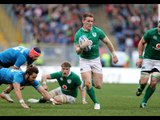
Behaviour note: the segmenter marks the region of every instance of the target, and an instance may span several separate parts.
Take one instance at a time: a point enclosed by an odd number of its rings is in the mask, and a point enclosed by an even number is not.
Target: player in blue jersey
[[[3,84],[12,84],[14,89],[14,92],[22,107],[25,108],[29,108],[29,107],[25,102],[23,99],[22,94],[20,88],[22,86],[33,86],[43,97],[44,98],[47,100],[51,101],[53,103],[51,104],[56,104],[56,102],[50,95],[40,84],[38,80],[35,80],[39,72],[38,68],[36,66],[30,65],[25,72],[20,70],[18,70],[11,68],[1,68],[0,71],[0,85]]]
[[[22,46],[19,46],[11,48],[5,50],[1,52],[0,53],[0,68],[5,67],[5,68],[9,68],[20,69],[20,67],[26,63],[27,63],[27,66],[31,65],[34,61],[38,59],[38,58],[41,54],[41,50],[37,47],[32,48],[30,49]],[[10,96],[9,93],[13,88],[13,86],[12,85],[8,85],[8,86],[1,94],[1,98],[2,98],[8,101],[9,102],[13,102],[13,101]]]
[[[29,65],[33,63],[40,55],[41,54],[41,50],[37,47],[31,48],[33,49],[26,48],[22,46],[19,46],[11,48],[5,50],[1,52],[0,53],[0,66],[3,67],[7,68],[10,67],[17,69],[19,69],[21,66],[22,65],[26,63],[27,61],[27,65]]]

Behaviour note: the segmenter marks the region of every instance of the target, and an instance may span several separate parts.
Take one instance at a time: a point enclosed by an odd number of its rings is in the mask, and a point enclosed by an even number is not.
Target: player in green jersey
[[[74,41],[76,53],[80,56],[79,58],[80,70],[82,78],[85,84],[87,93],[91,99],[94,103],[94,109],[100,110],[100,104],[96,97],[94,89],[92,85],[92,81],[93,79],[94,87],[100,89],[102,86],[103,77],[102,72],[102,65],[100,61],[99,44],[100,39],[109,49],[111,54],[113,63],[117,63],[118,61],[118,59],[115,53],[114,54],[115,50],[113,46],[113,45],[107,36],[103,31],[102,29],[93,25],[94,21],[94,17],[92,13],[84,13],[82,17],[82,21],[83,25],[76,33],[74,37]]]
[[[59,84],[60,87],[57,88],[50,91],[49,92],[53,99],[54,98],[58,103],[59,104],[71,104],[76,102],[76,100],[78,93],[78,88],[80,89],[82,97],[82,102],[83,104],[87,104],[85,97],[86,94],[84,93],[86,92],[84,87],[82,83],[82,81],[79,76],[75,73],[71,71],[70,70],[71,64],[68,62],[63,62],[61,65],[61,71],[60,71],[42,76],[42,80],[41,81],[45,89],[48,89],[48,86],[46,84],[46,80],[56,79]],[[38,99],[34,99],[30,98],[32,99],[27,100],[32,103],[43,103],[47,101],[43,99],[45,98]]]
[[[139,82],[140,86],[138,88],[136,92],[136,95],[139,96],[141,95],[146,86],[150,79],[150,83],[146,89],[143,99],[141,101],[140,106],[141,108],[145,108],[149,99],[152,95],[154,92],[156,88],[156,85],[158,81],[160,78],[160,23],[158,23],[158,27],[150,29],[151,30],[146,31],[144,35],[140,41],[138,47],[139,58],[136,63],[137,67],[141,67],[141,74]]]

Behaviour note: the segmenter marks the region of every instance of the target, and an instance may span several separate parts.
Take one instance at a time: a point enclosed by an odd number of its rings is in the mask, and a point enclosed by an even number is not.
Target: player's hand
[[[136,63],[136,66],[139,68],[141,68],[143,60],[144,59],[138,59]]]
[[[21,106],[26,109],[30,108],[29,107],[26,103],[21,103]]]
[[[112,59],[112,60],[115,65],[118,61],[118,60],[117,56],[113,56]]]
[[[82,100],[82,104],[87,104],[89,103],[85,100]]]
[[[26,87],[24,86],[22,86],[21,85],[20,90],[22,90]]]
[[[80,47],[82,49],[83,49],[87,47],[90,43],[90,40],[86,39],[82,41],[81,40]]]

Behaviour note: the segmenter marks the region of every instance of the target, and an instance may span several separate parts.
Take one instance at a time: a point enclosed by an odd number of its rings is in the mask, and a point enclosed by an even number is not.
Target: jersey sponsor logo
[[[68,78],[67,83],[70,84],[71,82],[70,78],[69,80]]]
[[[152,46],[155,50],[160,51],[160,43],[159,43],[155,45],[157,46],[156,47]]]
[[[160,44],[159,42],[156,46],[157,49],[160,49]]]
[[[96,37],[98,35],[96,34],[98,33],[94,32],[92,33],[93,37]]]
[[[62,87],[65,91],[67,88],[67,86],[66,85],[62,85]]]

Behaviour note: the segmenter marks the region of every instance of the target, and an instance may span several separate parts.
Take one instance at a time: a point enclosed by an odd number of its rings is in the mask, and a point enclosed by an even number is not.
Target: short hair
[[[38,68],[37,67],[33,65],[30,65],[27,67],[26,74],[32,75],[34,73],[38,74],[39,72]]]
[[[70,68],[71,66],[72,65],[68,62],[66,61],[62,63],[61,66],[63,68]]]
[[[94,19],[94,15],[92,14],[93,13],[87,12],[82,15],[82,19],[86,19],[86,17],[93,17]]]

